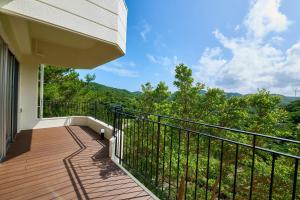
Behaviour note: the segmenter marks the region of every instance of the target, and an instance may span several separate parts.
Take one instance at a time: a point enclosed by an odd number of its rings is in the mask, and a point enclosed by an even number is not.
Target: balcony
[[[148,193],[140,186],[118,166],[109,158],[109,144],[108,140],[100,140],[98,135],[90,128],[83,126],[68,126],[64,127],[41,129],[23,131],[17,135],[16,140],[9,149],[8,153],[4,162],[0,164],[0,196],[2,200],[21,199],[121,199],[152,199]]]
[[[66,195],[65,197],[90,199],[97,198],[103,199],[107,198],[174,199],[285,199],[300,199],[299,150],[300,141],[293,140],[244,131],[181,119],[130,110],[117,106],[95,102],[82,103],[74,102],[44,102],[44,114],[45,118],[40,121],[35,130],[24,132],[18,135],[17,140],[10,149],[6,161],[0,167],[0,195],[8,198],[19,197],[31,199],[40,195],[45,195],[50,198],[54,195]],[[105,141],[99,140],[98,132],[101,128],[105,128]],[[45,129],[39,128],[52,127]]]

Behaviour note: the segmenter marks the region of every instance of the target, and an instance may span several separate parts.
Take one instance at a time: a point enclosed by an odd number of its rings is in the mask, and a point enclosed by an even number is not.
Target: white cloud
[[[151,54],[147,53],[149,54],[146,54],[146,56],[151,63],[152,61],[152,63],[167,67],[171,66],[175,66],[179,64],[180,62],[177,56],[170,57],[164,56],[155,56]]]
[[[245,26],[248,28],[249,33],[253,36],[258,39],[262,38],[271,32],[282,32],[286,30],[290,24],[291,23],[284,14],[279,11],[279,8],[281,4],[281,0],[252,0],[251,4],[251,8],[249,12],[244,21]]]
[[[155,56],[151,54],[147,53],[146,56],[151,63],[159,65],[164,67],[165,70],[169,71],[173,76],[175,73],[175,66],[183,62],[179,60],[177,56],[170,57],[166,56]]]
[[[203,54],[199,61],[199,65],[203,66],[207,66],[208,67],[203,67],[201,71],[196,71],[195,76],[203,82],[204,82],[210,85],[214,85],[214,83],[212,82],[210,82],[210,77],[214,76],[214,75],[218,74],[219,71],[226,62],[226,60],[222,59],[221,56],[222,51],[220,47],[215,47],[217,48],[206,48],[206,49]],[[196,68],[197,70],[197,65]]]
[[[295,86],[300,85],[300,42],[295,44],[285,51],[278,48],[276,42],[280,42],[284,39],[279,36],[274,36],[268,43],[265,40],[266,35],[270,33],[277,33],[287,30],[290,23],[285,15],[279,11],[281,0],[258,0],[252,2],[249,13],[244,21],[245,26],[248,31],[247,35],[236,38],[229,38],[225,36],[217,30],[212,32],[221,45],[221,47],[211,48],[207,48],[203,53],[198,62],[194,67],[196,69],[195,78],[200,81],[204,81],[209,87],[221,87],[228,91],[237,91],[243,93],[256,92],[258,88],[265,88],[274,93],[289,94],[291,95]],[[223,59],[224,51],[229,52],[231,58]]]
[[[282,44],[282,43],[284,40],[285,39],[279,36],[275,36],[270,39],[270,43],[275,44],[273,45],[278,45]]]
[[[110,63],[103,66],[100,66],[99,69],[100,70],[104,71],[109,72],[118,76],[125,77],[133,77],[131,78],[137,77],[139,76],[138,72],[132,69],[132,68],[136,66],[136,64],[135,63],[131,61],[132,62],[122,62],[116,61],[111,63]]]
[[[152,63],[164,66],[168,66],[171,65],[171,59],[167,57],[156,57],[150,54],[146,54],[146,56],[151,63],[152,61]]]
[[[157,33],[153,42],[153,44],[156,48],[161,49],[168,49],[168,47],[166,43],[165,44],[164,39],[162,35],[158,34]]]
[[[234,30],[237,32],[240,30],[240,25],[236,25]]]
[[[150,31],[151,31],[151,27],[145,20],[142,25],[142,30],[140,31],[140,35],[145,42],[147,40],[147,36]]]

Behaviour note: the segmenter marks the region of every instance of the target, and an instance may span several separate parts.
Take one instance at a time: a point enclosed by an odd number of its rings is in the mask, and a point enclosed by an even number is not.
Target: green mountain
[[[273,94],[273,95],[280,96],[282,99],[282,104],[285,105],[289,104],[291,102],[298,100],[300,100],[300,97],[294,97],[281,95],[277,94]],[[244,95],[236,92],[225,92],[226,96],[229,98],[235,96],[242,96]],[[200,91],[200,94],[205,94],[206,92],[207,91],[204,90]]]
[[[119,102],[121,102],[128,101],[141,95],[143,93],[139,91],[131,92],[125,89],[121,89],[107,86],[97,83],[93,82],[92,84],[91,82],[91,89],[100,93],[101,94],[110,96],[110,98],[109,100],[113,99],[112,103],[113,102],[117,102],[118,98],[120,100],[123,100]],[[282,104],[286,105],[287,104],[291,102],[296,100],[300,100],[300,97],[293,97],[274,94],[280,96],[282,99]],[[235,96],[242,96],[244,95],[236,92],[228,92],[226,93],[225,93],[228,98]],[[207,92],[204,90],[203,90],[199,93],[204,94]],[[172,97],[174,94],[173,92],[173,94]]]
[[[125,89],[121,89],[107,86],[97,83],[93,82],[89,84],[91,84],[91,89],[94,90],[98,91],[99,92],[107,93],[107,92],[118,95],[122,95],[124,97],[135,97],[141,93],[139,92],[131,92]]]
[[[98,83],[93,82],[91,83],[90,84],[89,89],[97,94],[98,98],[96,99],[100,99],[104,102],[113,102],[111,103],[121,104],[125,106],[129,106],[133,100],[141,94],[140,92],[131,92],[125,89],[120,89],[103,85]]]
[[[284,104],[285,105],[290,103],[294,101],[300,100],[300,97],[291,97],[289,96],[277,95],[282,97],[282,104]]]

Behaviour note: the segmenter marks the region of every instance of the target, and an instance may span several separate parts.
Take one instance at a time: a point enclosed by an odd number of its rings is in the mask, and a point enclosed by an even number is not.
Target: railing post
[[[120,127],[119,125],[120,133],[120,137],[119,141],[120,139],[119,146],[120,144],[119,151],[119,164],[122,164],[123,154],[123,147],[122,149],[123,145],[123,112],[122,114],[121,112],[120,123]],[[121,111],[122,112],[122,108]]]
[[[114,108],[115,112],[114,122],[115,120],[114,125],[114,131],[113,129],[114,133],[113,134],[115,138],[115,156],[118,157],[118,152],[117,154],[118,150],[118,136],[117,132],[118,118],[117,107]]]
[[[249,199],[251,200],[252,199],[253,189],[254,176],[255,160],[256,143],[256,135],[253,135],[252,146],[252,161],[251,170],[250,189]]]
[[[94,101],[94,119],[96,119],[97,107],[97,103],[98,102]]]
[[[117,115],[117,108],[115,105],[113,109],[114,111],[112,112],[114,112],[113,127],[113,135],[115,138],[116,134],[116,123],[117,119],[116,121]]]
[[[157,153],[156,157],[157,155],[156,162],[156,179],[155,181],[157,187],[158,185],[158,178],[159,162],[159,157],[160,141],[160,129],[161,123],[160,125],[161,117],[159,114],[158,118],[158,122],[157,137],[157,150],[156,155]]]
[[[122,107],[118,106],[115,106],[114,109],[114,114],[113,131],[113,135],[115,138],[115,156],[120,159],[119,160],[119,161],[121,165],[122,147],[122,120],[120,125],[120,118],[118,116],[122,114],[121,111],[122,113]],[[119,156],[118,154],[119,151]],[[121,112],[119,112],[120,110]]]

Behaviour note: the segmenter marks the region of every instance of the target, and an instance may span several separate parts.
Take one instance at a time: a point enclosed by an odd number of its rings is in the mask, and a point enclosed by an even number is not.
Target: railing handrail
[[[249,148],[253,148],[253,145],[248,144],[230,139],[214,135],[210,134],[211,133],[206,133],[193,130],[187,128],[181,127],[174,125],[158,121],[155,121],[147,119],[143,119],[143,120],[147,120],[148,122],[152,122],[154,123],[163,125],[180,130],[194,134],[199,134],[203,136],[210,137],[219,140],[224,141],[235,144],[238,144],[245,147]],[[290,154],[282,152],[276,151],[259,146],[255,145],[255,148],[269,153],[273,153],[284,156],[297,159],[300,159],[300,156]],[[125,115],[128,116],[135,117],[135,116],[119,110],[115,111],[119,114]],[[299,141],[293,141],[292,139],[293,143],[298,142],[296,143],[297,145]],[[258,135],[253,135],[256,136]],[[260,133],[259,135],[261,135]]]
[[[144,115],[160,117],[162,118],[174,120],[182,122],[187,122],[191,124],[204,126],[207,127],[225,130],[237,133],[245,134],[255,136],[271,139],[277,140],[279,141],[292,143],[296,144],[300,144],[300,141],[296,140],[289,139],[281,137],[274,136],[268,135],[263,134],[255,132],[242,130],[233,128],[225,127],[217,125],[210,124],[201,122],[196,122],[192,120],[188,119],[182,119],[165,115],[156,114],[144,112],[142,112],[134,110],[128,110],[129,112],[134,113],[139,113],[140,115]]]
[[[191,124],[203,126],[211,128],[225,130],[225,131],[229,131],[240,134],[244,134],[253,136],[257,136],[263,138],[271,139],[276,140],[282,142],[286,142],[300,145],[300,141],[286,138],[268,135],[263,134],[251,131],[241,130],[239,129],[226,127],[202,122],[198,122],[188,119],[182,119],[166,115],[164,115],[153,113],[144,112],[132,109],[127,109],[122,106],[117,104],[107,103],[99,101],[86,102],[82,101],[83,102],[77,101],[64,101],[66,102],[60,101],[53,101],[45,100],[44,103],[60,103],[62,104],[67,103],[65,104],[75,103],[92,104],[96,103],[108,106],[113,110],[115,109],[113,108],[122,108],[122,113],[126,113],[128,116],[128,112],[131,113],[135,113],[139,115],[143,115],[160,117],[165,119],[169,119],[181,122],[186,122]],[[136,116],[132,115],[130,116],[134,117]],[[183,128],[181,127],[175,127],[178,128]]]

